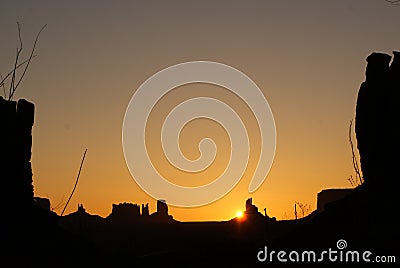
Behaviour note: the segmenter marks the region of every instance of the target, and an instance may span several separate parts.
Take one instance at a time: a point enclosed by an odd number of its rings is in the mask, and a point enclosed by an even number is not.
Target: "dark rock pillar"
[[[395,185],[396,185],[399,173],[397,168],[399,160],[398,156],[400,151],[400,138],[398,129],[398,125],[400,114],[399,104],[400,102],[400,51],[393,51],[394,56],[389,70],[390,92],[387,103],[388,115],[387,113],[388,139],[384,140],[386,141],[385,147],[387,151],[385,158],[387,166],[385,167],[385,171],[387,178],[389,186],[392,190],[396,189]]]
[[[168,207],[165,200],[157,200],[157,213],[161,216],[168,216]]]
[[[23,99],[17,101],[7,101],[0,97],[0,115],[1,119],[0,142],[0,184],[1,189],[0,200],[5,213],[22,214],[30,211],[34,203],[33,198],[32,170],[31,163],[32,135],[32,129],[34,121],[34,105]]]
[[[376,185],[382,175],[382,160],[384,157],[384,141],[387,137],[387,133],[385,124],[386,112],[386,100],[388,96],[389,88],[389,63],[392,56],[382,53],[375,52],[367,57],[366,77],[365,81],[361,84],[358,94],[356,108],[355,130],[357,141],[357,145],[360,155],[361,168],[365,183],[368,184]]]

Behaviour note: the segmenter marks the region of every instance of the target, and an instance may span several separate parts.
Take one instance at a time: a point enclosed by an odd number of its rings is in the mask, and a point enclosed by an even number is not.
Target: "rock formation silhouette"
[[[115,222],[119,222],[130,223],[139,220],[140,216],[140,206],[136,204],[128,203],[124,202],[126,203],[117,204],[113,204],[112,206],[112,210],[111,214],[106,218],[110,220],[111,221]]]
[[[12,199],[13,206],[3,206],[7,213],[16,214],[13,212],[24,213],[30,212],[34,204],[33,197],[32,171],[31,162],[32,130],[34,119],[34,105],[24,99],[16,101],[7,101],[0,97],[0,114],[2,117],[2,127],[0,133],[0,140],[4,141],[1,146],[0,162],[1,182],[3,191],[0,198],[0,202],[3,204],[9,203]]]
[[[34,122],[34,116],[35,108],[34,104],[24,99],[19,99],[18,101],[6,100],[0,96],[0,107],[1,125],[0,138],[2,141],[0,152],[0,174],[2,194],[0,196],[0,202],[3,204],[1,212],[0,229],[0,254],[6,252],[12,255],[19,254],[23,255],[28,254],[33,254],[43,250],[51,254],[55,248],[50,245],[60,241],[63,231],[58,228],[57,223],[57,215],[50,210],[50,201],[43,198],[34,198],[33,178],[31,162],[32,138],[32,130]],[[59,245],[58,250],[64,250],[63,246],[68,244],[67,240],[64,240],[64,245]]]
[[[126,203],[114,204],[112,206],[112,211],[110,215],[106,218],[109,222],[116,223],[124,223],[128,224],[135,223],[163,223],[173,221],[173,217],[168,214],[168,206],[164,200],[157,200],[157,211],[151,214],[150,215],[148,203],[141,205],[124,202]],[[140,207],[143,210],[140,214]]]
[[[167,205],[165,200],[157,200],[157,211],[150,215],[150,217],[153,221],[158,222],[169,222],[173,220],[173,219],[172,215],[169,215],[168,212],[168,205]]]
[[[263,225],[265,222],[266,221],[270,221],[270,220],[274,221],[277,219],[274,217],[271,218],[271,217],[267,215],[266,208],[264,210],[264,215],[260,212],[257,206],[253,204],[253,200],[252,198],[248,198],[245,203],[246,210],[245,210],[244,214],[247,220],[252,221],[261,221]]]
[[[143,217],[147,217],[151,214],[149,214],[149,210],[148,203],[144,204],[142,204],[142,215]]]
[[[245,205],[246,209],[245,213],[248,214],[254,214],[258,213],[258,209],[252,202],[252,198],[248,198]]]
[[[351,188],[345,188],[343,189],[324,189],[320,191],[317,195],[317,211],[320,212],[324,211],[326,205],[337,200],[339,200],[350,194],[355,190]]]
[[[387,162],[384,171],[389,184],[388,187],[395,190],[396,180],[396,176],[398,180],[398,173],[397,169],[398,161],[399,157],[396,157],[400,151],[400,138],[398,132],[399,113],[400,90],[400,51],[393,51],[394,56],[389,70],[390,94],[388,99],[387,108],[388,109],[387,118],[388,139],[385,140],[385,147],[387,150],[387,154],[385,158]]]
[[[165,200],[157,200],[157,213],[163,216],[167,216],[168,214],[168,207]]]
[[[367,65],[365,75],[365,80],[361,85],[358,94],[356,108],[356,112],[355,129],[357,141],[357,146],[359,151],[361,167],[365,183],[375,186],[382,175],[383,160],[385,155],[385,150],[384,141],[387,137],[386,126],[384,126],[385,120],[387,113],[386,109],[388,100],[390,98],[389,69],[389,63],[391,59],[390,55],[383,53],[374,52],[367,57]]]

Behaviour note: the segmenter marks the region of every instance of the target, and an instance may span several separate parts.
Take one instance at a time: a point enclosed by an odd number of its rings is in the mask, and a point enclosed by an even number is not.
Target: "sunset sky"
[[[354,173],[348,136],[349,121],[353,119],[358,89],[364,77],[367,56],[374,51],[392,54],[392,50],[400,50],[400,6],[391,5],[383,0],[289,1],[34,1],[5,1],[0,2],[0,73],[5,74],[12,68],[18,43],[17,20],[21,24],[24,49],[22,58],[27,58],[36,34],[43,25],[48,24],[39,39],[34,59],[14,99],[25,98],[35,104],[32,159],[35,196],[49,197],[52,205],[65,204],[73,187],[84,150],[88,150],[77,189],[65,213],[75,212],[78,203],[83,203],[88,212],[105,217],[111,213],[112,204],[121,202],[148,203],[151,214],[156,208],[156,201],[144,192],[134,181],[125,162],[122,146],[122,126],[126,109],[133,94],[146,79],[165,68],[180,63],[199,60],[223,63],[242,71],[256,83],[268,101],[275,119],[277,138],[275,159],[267,179],[255,193],[249,194],[247,190],[251,179],[248,175],[225,197],[211,204],[195,208],[170,207],[169,212],[179,221],[202,221],[227,220],[236,216],[237,210],[245,210],[245,200],[251,196],[261,212],[266,207],[268,215],[278,219],[293,218],[293,206],[296,201],[308,204],[315,210],[317,193],[323,189],[352,187],[347,179]],[[197,147],[193,134],[214,136],[217,143],[226,141],[218,126],[209,123],[207,128],[196,127],[181,137],[190,150]],[[197,85],[182,86],[180,94],[213,92],[221,99],[226,98],[217,86]],[[178,90],[166,101],[175,104],[181,98]],[[166,106],[153,116],[159,121]],[[222,166],[216,166],[216,174],[222,170]],[[61,213],[62,207],[54,211]],[[224,163],[224,155],[219,164]]]

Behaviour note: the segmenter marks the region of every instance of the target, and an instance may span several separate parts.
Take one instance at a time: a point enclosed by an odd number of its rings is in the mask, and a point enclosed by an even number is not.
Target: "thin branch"
[[[15,91],[15,87],[16,69],[17,69],[16,67],[18,64],[19,56],[22,50],[22,43],[21,32],[21,28],[19,22],[17,22],[18,30],[18,34],[20,45],[17,49],[16,57],[13,70],[10,87],[9,92],[9,100],[11,100],[12,93]]]
[[[3,87],[7,78],[11,75],[12,75],[15,70],[15,67],[14,69],[9,72],[5,77],[1,78],[2,80],[0,82],[0,86],[2,86]],[[17,69],[23,65],[28,62],[29,59],[27,59],[22,62],[23,63],[18,64],[18,66],[16,68]],[[36,57],[38,55],[34,55],[33,54],[32,59]]]
[[[352,156],[352,161],[354,169],[356,173],[358,179],[361,185],[363,182],[363,178],[361,174],[357,159],[354,151],[354,147],[353,145],[351,132],[352,128],[352,120],[350,120],[349,131],[349,140],[351,148]]]
[[[86,155],[87,149],[85,149],[81,163],[78,174],[76,179],[75,184],[70,196],[69,197],[65,205],[63,211],[62,209],[61,216],[62,216],[70,201],[73,195],[77,185],[81,171],[84,161]]]
[[[353,179],[351,174],[350,177],[348,179],[349,183],[350,181],[351,186],[355,187],[354,186],[354,184]]]
[[[296,205],[300,208],[301,212],[301,216],[298,218],[303,218],[309,215],[310,214],[311,206],[312,205],[306,204],[299,202],[296,201],[295,203],[295,207],[296,209]],[[298,217],[298,213],[296,211],[296,218]]]
[[[51,211],[53,211],[57,210],[63,206],[64,200],[64,195],[59,202],[58,201],[57,205],[53,206],[51,206]]]
[[[12,74],[10,86],[9,91],[9,101],[10,99],[11,93],[12,93],[14,89],[14,85],[16,73],[16,65],[17,65],[20,52],[17,48],[17,52],[14,66],[13,70],[14,70]]]
[[[13,91],[9,97],[10,101],[11,100],[15,92],[23,78],[28,68],[32,58],[33,58],[33,54],[39,37],[41,33],[45,28],[47,25],[46,23],[40,30],[37,35],[35,39],[34,45],[33,45],[30,56],[23,72],[18,82],[14,88]],[[21,47],[22,49],[22,45],[21,43]]]
[[[5,83],[4,85],[3,80],[4,80],[2,75],[0,72],[0,78],[2,79],[2,83],[1,81],[0,86],[3,88],[4,98],[6,98],[6,92]]]

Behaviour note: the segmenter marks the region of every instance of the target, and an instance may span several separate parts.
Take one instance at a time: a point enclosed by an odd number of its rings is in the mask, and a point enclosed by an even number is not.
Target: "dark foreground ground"
[[[212,267],[219,266],[246,267],[257,266],[282,265],[276,255],[280,251],[286,251],[286,260],[290,251],[315,251],[318,260],[322,251],[335,250],[338,258],[348,251],[371,252],[370,260],[377,256],[393,256],[392,261],[400,262],[399,251],[399,221],[393,216],[395,205],[381,208],[390,199],[377,202],[365,188],[359,187],[354,193],[343,199],[330,204],[323,213],[314,213],[300,220],[276,221],[259,213],[246,214],[243,220],[234,219],[223,222],[178,222],[173,220],[165,222],[111,222],[94,215],[82,214],[67,218],[41,211],[36,211],[29,217],[22,218],[13,226],[2,225],[2,243],[0,267],[141,267],[153,264],[165,266],[194,267],[205,266]],[[329,264],[345,264],[338,261],[332,263],[326,255],[322,262]],[[345,240],[346,247],[338,249],[338,240]],[[266,246],[268,255],[264,262],[260,262],[257,256],[263,259]],[[270,256],[271,251],[276,251],[274,256]],[[379,208],[380,216],[375,212]]]

